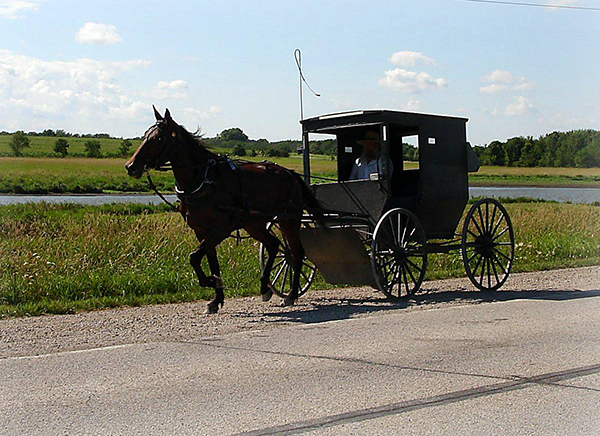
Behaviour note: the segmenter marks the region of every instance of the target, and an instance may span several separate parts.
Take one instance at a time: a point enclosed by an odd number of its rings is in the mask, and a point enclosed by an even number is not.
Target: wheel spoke
[[[288,273],[289,269],[290,269],[289,265],[286,264],[286,266],[284,269],[284,275],[281,286],[280,291],[283,294],[285,294],[285,290]]]
[[[472,215],[470,219],[470,220],[475,226],[479,232],[479,235],[483,235],[484,233],[480,226],[479,225],[474,215]]]
[[[500,227],[500,225],[504,219],[504,215],[502,214],[501,214],[493,229],[492,230],[491,235],[494,235],[499,227]]]
[[[484,234],[486,233],[485,224],[482,214],[481,207],[480,205],[477,209],[478,214],[480,219],[481,227],[481,228],[485,229],[482,232],[482,234]]]
[[[303,268],[305,267],[309,269],[312,272],[314,272],[316,268],[313,264],[306,262],[308,261],[303,261]]]
[[[507,227],[506,228],[502,230],[499,234],[492,238],[493,241],[497,240],[499,238],[507,232],[511,228]]]
[[[483,279],[485,271],[486,263],[486,259],[482,254],[482,260],[484,260],[484,262],[482,264],[482,268],[479,282],[482,287],[483,285]]]
[[[500,255],[506,259],[507,261],[512,262],[512,258],[508,256],[504,253],[501,251],[495,248],[494,247],[494,252]]]
[[[502,272],[504,275],[504,276],[508,274],[507,270],[504,267],[496,255],[495,252],[492,252],[492,257],[500,269],[501,267]]]
[[[407,258],[406,260],[408,264],[412,265],[413,267],[419,271],[419,274],[421,274],[422,270],[422,268],[417,265],[411,261],[411,260]]]
[[[496,211],[497,213],[498,208],[494,202],[493,206],[494,206],[493,210],[492,215],[489,221],[489,228],[491,228],[495,221]],[[490,232],[491,235],[493,235],[493,232]]]
[[[400,241],[400,245],[403,245],[408,227],[409,220],[407,218],[407,221],[404,226],[401,240]]]
[[[471,234],[474,238],[476,238],[480,235],[477,235],[471,231],[467,228],[467,232]]]
[[[277,272],[274,277],[272,281],[272,283],[276,283],[278,280],[282,272],[286,269],[287,265],[284,263],[281,267]]]
[[[407,260],[406,269],[411,278],[412,282],[416,284],[417,282],[417,280],[415,279],[409,266],[410,263],[411,265],[411,262]],[[414,264],[413,265],[414,267]]]
[[[407,295],[410,294],[410,288],[409,286],[407,277],[406,272],[404,267],[402,267],[402,274],[404,281],[406,289],[406,293]]]

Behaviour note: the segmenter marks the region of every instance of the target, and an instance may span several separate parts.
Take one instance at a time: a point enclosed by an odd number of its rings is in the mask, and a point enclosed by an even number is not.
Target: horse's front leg
[[[197,275],[200,287],[212,287],[215,291],[215,298],[208,304],[207,313],[217,313],[220,305],[222,306],[224,302],[223,283],[220,277],[218,261],[216,253],[215,245],[207,243],[207,240],[202,240],[197,249],[190,254],[190,263]],[[206,254],[209,262],[209,266],[213,275],[209,277],[205,273],[201,266],[202,260]]]
[[[216,249],[216,247],[213,247],[209,249],[208,248],[206,253],[209,266],[212,276],[208,278],[214,280],[215,297],[212,302],[208,306],[208,313],[217,313],[219,309],[219,305],[222,307],[224,303],[224,299],[223,282],[221,278],[220,269]]]

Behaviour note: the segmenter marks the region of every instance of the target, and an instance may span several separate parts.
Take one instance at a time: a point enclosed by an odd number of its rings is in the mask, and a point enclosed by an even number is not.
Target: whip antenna
[[[303,82],[316,97],[320,97],[320,94],[314,91],[310,86],[303,75],[301,63],[301,53],[300,49],[296,49],[294,53],[295,60],[298,68],[299,74],[300,104],[301,120],[305,119],[304,118],[303,111]]]

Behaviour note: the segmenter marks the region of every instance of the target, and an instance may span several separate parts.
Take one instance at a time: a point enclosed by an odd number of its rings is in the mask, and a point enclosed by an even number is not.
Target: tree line
[[[536,138],[520,136],[511,138],[505,141],[492,141],[489,145],[473,147],[483,165],[534,167],[577,167],[581,168],[600,167],[600,131],[586,129],[563,132],[553,132]],[[214,138],[202,138],[208,146],[231,149],[234,156],[246,156],[287,157],[291,154],[300,152],[302,143],[298,140],[288,140],[271,142],[263,138],[256,140],[249,139],[242,129],[237,127],[224,130]],[[102,157],[101,142],[96,139],[114,138],[105,133],[87,134],[72,134],[63,130],[53,130],[47,129],[40,133],[19,131],[12,133],[0,132],[12,136],[9,145],[14,156],[21,156],[23,152],[30,144],[29,136],[43,136],[56,137],[53,148],[54,154],[61,157],[69,156],[69,145],[68,138],[90,138],[84,144],[86,157]],[[338,148],[336,139],[309,141],[311,153],[331,156],[333,160],[337,155]],[[418,148],[408,144],[403,144],[403,152],[405,160],[418,160]],[[122,139],[116,156],[126,157],[131,153],[132,143],[130,139]]]
[[[581,168],[600,167],[600,131],[587,129],[565,132],[553,132],[536,138],[522,136],[511,138],[504,142],[494,141],[486,146],[475,146],[474,149],[478,156],[482,165],[533,167],[576,167]]]

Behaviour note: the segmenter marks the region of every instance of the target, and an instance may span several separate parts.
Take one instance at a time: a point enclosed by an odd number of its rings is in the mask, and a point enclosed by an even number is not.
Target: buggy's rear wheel
[[[505,208],[495,199],[488,198],[479,200],[472,206],[467,215],[463,226],[461,247],[463,261],[467,275],[475,287],[483,291],[491,291],[496,290],[502,286],[508,277],[514,258],[514,235],[512,223]]]
[[[389,211],[380,219],[374,231],[370,254],[372,268],[377,286],[388,297],[396,299],[412,295],[418,291],[424,279],[427,263],[426,237],[423,228],[416,216],[411,212],[405,209],[397,208]]]
[[[293,280],[293,271],[291,251],[288,241],[282,233],[277,223],[270,222],[266,228],[279,239],[280,243],[279,249],[276,255],[270,275],[270,281],[273,286],[273,291],[282,298],[286,298],[291,292]],[[300,274],[300,283],[298,296],[303,295],[310,287],[313,281],[316,272],[316,268],[306,257],[303,259],[302,268]],[[268,254],[263,244],[260,244],[260,267],[262,272],[267,260]]]

